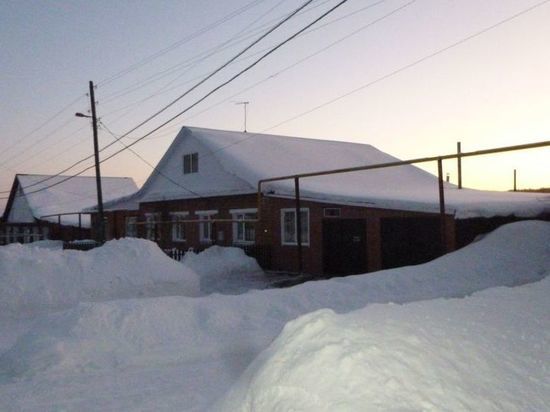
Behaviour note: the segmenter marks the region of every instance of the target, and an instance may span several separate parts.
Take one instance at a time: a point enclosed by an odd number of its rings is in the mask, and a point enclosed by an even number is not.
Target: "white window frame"
[[[212,243],[213,240],[212,235],[213,235],[212,230],[212,216],[218,214],[218,210],[204,210],[200,211],[196,211],[195,214],[200,218],[198,219],[205,222],[199,224],[199,241],[202,243]]]
[[[238,222],[233,222],[233,244],[246,244],[248,245],[255,244],[256,240],[256,233],[254,224],[250,222],[247,222],[244,220],[257,219],[257,208],[250,208],[246,209],[231,209],[230,212],[233,220],[243,220]],[[252,227],[253,239],[246,239],[247,225],[253,225]],[[242,233],[244,237],[243,239],[239,239],[239,234]],[[255,215],[252,217],[248,217],[245,215]]]
[[[297,246],[297,229],[296,208],[283,208],[280,215],[281,237],[281,244],[284,245]],[[306,213],[306,218],[301,220],[302,225],[306,224],[306,231],[305,236],[302,236],[301,242],[302,246],[310,246],[310,215],[309,208],[301,208],[300,211]],[[294,241],[285,241],[285,215],[290,214],[294,215]]]
[[[152,213],[145,213],[146,227],[146,239],[153,241],[157,241],[161,240],[161,232],[159,226],[160,226],[161,214],[157,212]]]
[[[185,222],[181,222],[190,214],[186,211],[180,211],[176,212],[170,212],[171,220],[171,240],[174,242],[184,242],[187,240],[186,237]]]
[[[189,174],[198,173],[199,167],[198,162],[199,164],[199,157],[198,152],[195,152],[191,153],[187,153],[182,156],[182,170],[184,175]],[[186,160],[187,160],[189,164],[188,165],[189,167],[187,171],[186,167]]]
[[[137,220],[138,220],[137,216],[126,216],[125,221],[125,237],[137,238],[138,237],[137,230]]]

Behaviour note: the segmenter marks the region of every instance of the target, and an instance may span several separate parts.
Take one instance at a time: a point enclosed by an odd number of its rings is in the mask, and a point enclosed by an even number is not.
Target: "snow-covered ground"
[[[239,284],[242,292],[251,286],[263,287],[251,261],[220,249],[189,258],[183,263],[174,263],[145,241],[120,241],[91,252],[54,251],[35,248],[32,253],[21,253],[24,247],[0,247],[0,294],[3,307],[0,316],[0,410],[12,411],[95,410],[284,411],[293,409],[306,411],[421,410],[493,410],[542,411],[550,406],[550,278],[550,222],[520,222],[503,227],[472,245],[423,265],[304,284],[287,289],[252,290],[238,295],[223,293],[225,286]],[[216,267],[220,277],[231,277],[231,283],[215,279]],[[148,293],[156,282],[172,282]],[[101,294],[75,293],[85,287]],[[22,299],[27,290],[39,300]],[[98,264],[92,272],[86,260]],[[140,284],[131,284],[133,271]],[[117,288],[110,289],[109,282],[116,279]],[[41,273],[52,282],[40,282]],[[249,270],[254,276],[240,276]]]

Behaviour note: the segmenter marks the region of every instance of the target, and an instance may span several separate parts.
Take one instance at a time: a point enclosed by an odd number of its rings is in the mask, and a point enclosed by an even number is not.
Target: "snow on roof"
[[[44,175],[17,174],[16,178],[29,207],[33,217],[39,219],[43,216],[56,214],[80,212],[84,209],[97,203],[96,179],[92,176],[77,176],[57,185],[51,186],[67,177],[65,176],[57,176],[45,181],[42,181],[52,176]],[[101,177],[103,199],[106,201],[135,192],[138,188],[132,178],[126,177]],[[61,219],[63,224],[72,225],[78,225],[78,216],[65,216]],[[48,217],[44,219],[57,223],[57,217]],[[21,193],[17,192],[16,197],[21,197]],[[87,221],[83,225],[90,225]]]
[[[255,193],[260,179],[392,162],[400,160],[367,144],[217,130],[184,126],[158,165],[162,173],[182,183],[177,185],[154,172],[137,194],[132,197],[134,201],[151,201],[250,193]],[[430,212],[439,212],[439,203],[437,177],[413,165],[405,166],[325,176],[303,178],[299,181],[302,199],[391,209]],[[458,218],[485,217],[500,215],[535,216],[550,209],[550,195],[458,189],[454,184],[445,183],[446,210]],[[182,148],[186,145],[199,148],[199,174],[183,176],[181,172],[181,162]],[[294,181],[287,180],[268,183],[262,186],[263,192],[271,196],[294,197]],[[214,174],[215,166],[222,169],[223,173]],[[217,165],[211,165],[214,159]]]

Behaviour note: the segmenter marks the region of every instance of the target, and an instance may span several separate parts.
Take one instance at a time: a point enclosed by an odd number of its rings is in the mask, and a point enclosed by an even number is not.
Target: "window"
[[[201,243],[211,243],[213,238],[212,237],[212,217],[219,212],[216,210],[211,210],[209,211],[200,211],[194,212],[199,216],[199,220],[204,221],[204,223],[201,222],[199,225],[199,235]]]
[[[255,241],[255,222],[249,222],[249,220],[257,220],[257,209],[241,209],[239,210],[230,210],[231,215],[233,220],[240,220],[237,222],[233,222],[233,242],[243,244],[253,244]]]
[[[145,213],[146,223],[146,238],[150,240],[157,241],[161,239],[160,222],[160,213]]]
[[[171,223],[172,241],[181,242],[186,240],[185,225],[184,221],[189,212],[171,212]]]
[[[297,234],[296,209],[281,209],[281,241],[283,245],[297,245]],[[309,209],[305,208],[300,209],[301,225],[301,241],[302,245],[309,245]]]
[[[126,237],[137,237],[137,217],[133,216],[127,216],[125,220],[125,233]]]
[[[183,173],[186,174],[197,173],[198,171],[198,153],[193,153],[189,154],[185,154],[183,157]]]

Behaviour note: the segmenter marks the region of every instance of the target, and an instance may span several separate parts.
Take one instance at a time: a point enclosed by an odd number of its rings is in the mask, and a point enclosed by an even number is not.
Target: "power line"
[[[253,133],[245,138],[217,150],[216,152],[220,151],[243,142],[266,131],[273,129],[335,102],[393,76],[401,72],[439,55],[464,43],[488,32],[525,14],[549,2],[550,0],[545,0],[540,2],[481,30],[465,37],[460,40],[442,48],[396,70],[375,80],[358,87],[311,109],[268,128],[259,133]],[[229,80],[214,89],[202,98],[178,114],[130,144],[129,148],[172,121],[176,118],[201,102],[216,91],[236,78],[245,72],[267,56],[265,55],[254,63],[243,70]],[[348,0],[342,0],[341,2],[310,24],[283,42],[267,54],[270,54],[287,42],[294,38],[301,32],[309,27],[346,2]],[[81,174],[95,166],[91,166],[72,176],[68,176],[64,181],[68,180]],[[100,162],[105,162],[118,154],[127,149],[122,149],[114,153]],[[62,183],[62,181],[36,191],[44,190],[52,186]]]
[[[187,191],[192,194],[202,198],[202,196],[190,189],[182,185],[165,174],[155,166],[148,161],[130,147],[121,141],[122,137],[116,135],[106,126],[104,122],[100,121],[100,125],[114,138],[116,142],[120,143],[124,148],[128,150],[142,161],[151,168],[155,172],[159,175],[163,177],[175,185]]]
[[[170,103],[142,122],[121,136],[121,138],[125,137],[129,134],[145,124],[166,110],[186,95],[199,86],[215,74],[220,71],[237,58],[255,45],[260,41],[294,16],[301,10],[311,3],[314,0],[307,0],[293,12],[288,15],[269,30],[232,58],[205,78],[196,84]],[[270,52],[267,53],[255,62],[209,93],[193,105],[149,133],[152,133],[180,116],[188,110],[201,102],[213,93],[229,83],[247,71],[281,46],[296,36],[295,35],[280,44]],[[93,157],[93,154],[74,163],[56,174],[28,186],[29,187],[37,185],[60,175],[89,159]],[[100,149],[100,152],[111,146],[117,142],[112,142]],[[133,146],[149,134],[136,140],[128,146]],[[89,167],[77,174],[78,176],[91,168]],[[117,156],[125,148],[114,153]],[[347,2],[349,0],[343,0],[340,4]],[[110,159],[112,155],[102,161]],[[54,185],[64,182],[60,181]]]
[[[21,137],[15,142],[7,148],[3,150],[3,154],[5,154],[10,150],[44,127],[51,122],[61,114],[69,108],[75,104],[81,99],[87,95],[83,94],[69,103],[38,126],[37,127]]]
[[[165,54],[208,32],[248,10],[266,0],[254,0],[235,10],[227,15],[179,40],[171,45],[151,55],[144,58],[123,70],[99,82],[97,85],[101,87],[118,79],[144,65],[153,61]]]
[[[515,14],[464,38],[425,56],[413,62],[403,66],[389,73],[338,96],[310,109],[281,122],[263,131],[268,131],[295,120],[320,109],[333,103],[367,88],[385,80],[413,67],[417,66],[425,61],[437,56],[466,42],[482,35],[529,12],[549,2],[550,0],[544,0]]]
[[[128,145],[124,148],[117,151],[100,161],[102,163],[116,156],[139,142],[156,131],[165,126],[203,101],[210,96],[248,71],[281,47],[294,39],[300,34],[324,18],[349,1],[350,0],[341,0],[341,1],[289,37],[284,40],[263,55],[254,62],[243,69],[229,79],[219,85],[189,106],[171,118]],[[40,191],[45,190],[50,187],[58,185],[72,178],[80,175],[94,167],[93,165],[84,169],[77,173],[51,185],[26,194],[31,194]],[[51,179],[58,176],[61,174],[57,174],[50,177]],[[304,6],[310,3],[313,0],[309,0]],[[78,162],[86,161],[89,157],[80,161]],[[120,138],[126,137],[123,134]]]
[[[274,31],[292,18],[301,10],[311,3],[314,0],[307,0],[299,7],[250,44],[230,59],[194,85],[182,94],[136,126],[124,134],[122,137],[124,137],[141,127],[165,111],[207,81],[249,50]]]
[[[385,2],[387,0],[381,0],[368,5],[324,24],[311,29],[303,33],[303,35],[309,34],[315,31],[319,30],[339,21],[350,17]],[[169,91],[172,90],[167,88],[181,76],[181,75],[169,82],[158,91],[144,98],[132,103],[126,105],[111,112],[103,116],[105,117],[126,109],[133,107],[137,105]],[[240,62],[251,58],[268,50],[271,46],[270,47],[263,49],[244,58],[240,59],[234,62]],[[192,79],[186,80],[186,81],[173,87],[178,87],[190,82],[205,75],[207,75],[204,73]],[[132,113],[132,110],[128,110],[114,121],[116,121],[129,114]],[[374,22],[382,20],[389,15],[386,15]],[[394,11],[399,11],[402,7],[400,7]],[[363,26],[364,29],[370,25]],[[281,73],[279,71],[275,76]],[[408,6],[408,2],[404,7]],[[389,13],[393,15],[393,12]],[[307,11],[314,9],[312,8]],[[333,46],[329,46],[328,48]]]
[[[112,94],[104,97],[104,102],[110,102],[139,89],[147,85],[155,82],[167,76],[176,72],[181,68],[191,68],[204,61],[221,51],[238,44],[255,36],[263,31],[265,27],[274,22],[287,15],[285,14],[269,21],[263,26],[255,30],[247,30],[250,32],[240,39],[238,34],[231,39],[224,42],[200,53],[191,58],[187,59],[160,72],[155,73]],[[296,14],[296,16],[306,13],[330,1],[331,0],[324,0],[321,3],[314,5],[308,9]],[[181,73],[176,79],[182,75]]]

